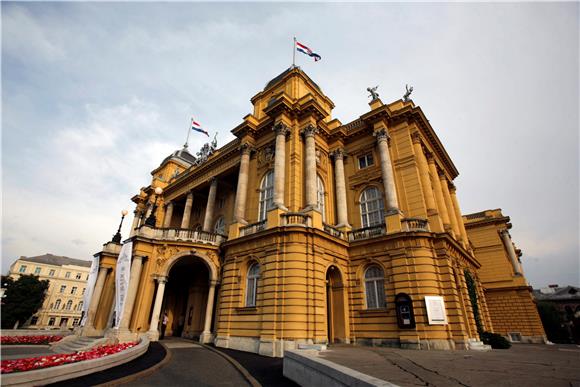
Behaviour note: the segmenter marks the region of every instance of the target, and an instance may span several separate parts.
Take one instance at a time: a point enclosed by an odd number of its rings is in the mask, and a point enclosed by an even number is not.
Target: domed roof
[[[191,166],[196,159],[193,155],[191,155],[188,150],[186,145],[182,149],[174,151],[174,152],[165,158],[161,164],[162,165],[171,159],[176,159],[186,163]]]

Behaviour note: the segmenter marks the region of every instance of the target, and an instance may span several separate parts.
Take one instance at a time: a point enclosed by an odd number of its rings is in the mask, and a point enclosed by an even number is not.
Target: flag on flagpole
[[[296,41],[296,50],[309,56],[314,58],[315,61],[317,61],[321,60],[321,56],[313,51],[305,45],[301,44],[300,42]]]
[[[209,133],[205,130],[204,130],[199,122],[197,122],[192,116],[191,123],[191,129],[204,134],[209,137]]]

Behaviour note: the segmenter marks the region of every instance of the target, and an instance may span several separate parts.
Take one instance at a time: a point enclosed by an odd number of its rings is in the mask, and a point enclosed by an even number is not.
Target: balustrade
[[[362,240],[384,235],[386,234],[386,228],[384,223],[378,225],[362,228],[356,229],[348,232],[348,237],[349,241],[353,241]]]
[[[403,231],[424,231],[428,232],[429,231],[429,227],[428,220],[419,218],[404,218],[406,219],[402,219],[402,227]]]
[[[309,215],[297,212],[289,212],[281,214],[282,226],[294,226],[298,225],[299,226],[310,227],[311,225],[310,217]]]
[[[156,228],[154,229],[150,229],[146,231],[139,229],[139,235],[156,239],[178,241],[184,241],[219,245],[224,242],[227,238],[225,235],[197,230],[178,228]]]
[[[240,236],[245,236],[253,234],[265,229],[267,221],[266,220],[262,220],[262,221],[250,224],[246,226],[241,227],[240,230]]]
[[[340,230],[333,226],[326,223],[323,223],[323,228],[325,232],[335,237],[342,239],[346,239],[346,235],[345,232]]]

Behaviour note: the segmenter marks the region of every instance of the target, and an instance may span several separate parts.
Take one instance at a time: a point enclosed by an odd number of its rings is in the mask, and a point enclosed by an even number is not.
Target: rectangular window
[[[25,265],[21,265],[19,271],[21,273],[25,273],[27,268],[27,266]]]
[[[374,163],[373,157],[372,154],[367,154],[363,156],[361,156],[358,158],[359,164],[359,169],[363,169],[373,165]]]
[[[33,316],[31,319],[30,325],[36,325],[38,321],[38,316]]]
[[[36,267],[35,270],[34,274],[39,275],[41,272],[41,267]]]
[[[75,278],[78,280],[82,279],[81,278],[81,273],[77,273]]]
[[[54,326],[55,322],[55,317],[50,317],[48,323],[49,326]]]
[[[84,295],[85,294],[86,288],[83,288],[82,291],[81,295]]]
[[[75,318],[73,321],[73,326],[78,326],[79,324],[79,318]]]
[[[66,289],[66,285],[61,285],[60,289],[60,293],[64,293]]]
[[[71,272],[66,272],[65,277],[65,278],[69,279],[67,278],[70,278],[71,274]]]
[[[54,268],[53,270],[52,268],[49,272],[49,276],[54,276],[55,272]]]
[[[71,294],[74,294],[72,295],[76,294],[77,290],[77,287],[75,286],[73,286],[71,290]]]

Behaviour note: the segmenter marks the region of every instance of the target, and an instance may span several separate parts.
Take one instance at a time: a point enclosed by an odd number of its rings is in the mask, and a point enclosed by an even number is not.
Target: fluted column
[[[165,289],[165,285],[167,281],[167,277],[163,277],[156,278],[158,285],[153,309],[149,331],[147,332],[149,336],[152,340],[157,340],[159,337],[159,332],[158,328],[160,315],[164,294]]]
[[[211,181],[206,208],[204,220],[203,231],[208,232],[212,232],[212,227],[213,215],[215,206],[217,187],[218,180],[214,177]]]
[[[245,143],[240,146],[241,152],[240,166],[234,208],[234,221],[241,223],[246,223],[245,218],[245,212],[248,188],[249,168],[250,156],[252,149],[250,145]]]
[[[347,198],[346,197],[346,187],[344,169],[344,161],[345,153],[343,148],[339,148],[330,155],[334,158],[335,174],[335,179],[336,201],[338,227],[351,227],[348,223]]]
[[[436,211],[436,207],[435,200],[433,195],[433,191],[429,177],[429,169],[425,155],[421,143],[420,136],[416,133],[413,137],[413,144],[418,166],[419,173],[424,196],[428,212],[431,211]]]
[[[456,194],[456,188],[452,182],[449,186],[451,198],[454,208],[456,216],[458,223],[459,231],[464,242],[465,248],[469,248],[469,242],[463,219]]]
[[[435,196],[437,208],[442,220],[445,231],[451,228],[449,215],[446,206],[437,169],[434,158],[430,153],[427,156],[428,165],[431,177],[432,177],[433,189]]]
[[[87,313],[87,319],[85,325],[86,328],[90,329],[94,329],[94,320],[100,300],[104,286],[105,281],[109,268],[105,267],[100,267],[99,271],[91,299],[89,305]]]
[[[451,198],[449,190],[448,182],[447,178],[444,173],[440,171],[439,177],[445,203],[445,205],[449,214],[449,218],[451,223],[452,230],[454,234],[454,236],[457,240],[461,239],[461,235],[459,229],[459,227],[454,208]]]
[[[171,221],[173,213],[173,202],[169,202],[166,206],[166,208],[163,226],[165,228],[169,228],[171,225]]]
[[[316,176],[317,178],[316,169],[316,159],[315,136],[318,130],[314,125],[309,125],[302,131],[305,141],[305,169],[304,173],[305,177],[305,203],[307,208],[317,208],[317,197]]]
[[[136,210],[134,212],[134,216],[130,232],[130,236],[132,236],[136,233],[136,229],[140,226],[139,225],[141,215],[140,211]]]
[[[517,256],[510,236],[508,231],[504,229],[500,231],[500,235],[505,248],[511,261],[514,272],[517,275],[522,275],[521,266]]]
[[[190,219],[193,200],[193,193],[190,191],[187,195],[183,214],[182,218],[181,227],[182,229],[186,229],[189,228]]]
[[[119,325],[119,329],[128,329],[131,319],[140,280],[143,263],[143,256],[135,255],[132,262],[128,289],[123,311]]]
[[[391,159],[389,150],[388,141],[389,137],[386,130],[382,129],[374,133],[376,137],[380,156],[382,177],[385,191],[386,203],[385,203],[387,212],[391,212],[398,211],[399,207]]]
[[[273,129],[276,134],[274,169],[274,187],[273,202],[275,207],[287,210],[284,204],[285,184],[285,147],[286,137],[289,132],[289,128],[282,123],[277,123]]]
[[[204,329],[201,335],[201,342],[204,343],[211,341],[211,323],[213,315],[213,307],[215,294],[215,290],[217,283],[216,281],[210,281],[210,285],[208,294],[205,317]]]

